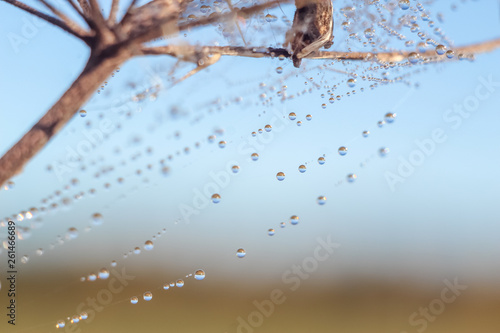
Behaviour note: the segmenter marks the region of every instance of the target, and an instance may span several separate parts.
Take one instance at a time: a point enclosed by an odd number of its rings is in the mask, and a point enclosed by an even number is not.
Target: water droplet
[[[231,167],[232,172],[234,173],[238,173],[240,171],[240,167],[237,165],[235,165]]]
[[[241,258],[245,257],[246,253],[244,249],[241,248],[237,250],[237,257]]]
[[[211,9],[211,7],[207,5],[203,5],[200,7],[200,11],[205,14],[209,12]]]
[[[259,154],[255,153],[254,152],[251,156],[251,158],[253,161],[257,161],[259,158]]]
[[[297,126],[301,126],[302,125],[302,121],[297,121]]]
[[[324,196],[319,196],[317,199],[318,204],[320,205],[324,205],[326,202],[326,197]]]
[[[136,254],[140,254],[141,250],[140,247],[135,247],[133,251],[135,255]]]
[[[343,146],[339,147],[338,151],[339,155],[344,156],[347,154],[347,148]]]
[[[447,58],[451,59],[453,58],[455,54],[453,50],[450,50],[446,51],[446,54]]]
[[[271,132],[272,128],[272,126],[270,125],[265,125],[265,128],[264,128],[266,132]]]
[[[379,149],[379,154],[381,157],[385,157],[390,151],[389,148],[384,147]]]
[[[385,114],[384,118],[387,123],[393,123],[396,118],[396,113],[392,113],[390,112]]]
[[[86,320],[88,317],[88,316],[87,312],[82,312],[81,314],[80,312],[80,317],[82,320]]]
[[[223,140],[221,141],[220,141],[218,145],[219,145],[220,148],[225,148],[227,143],[225,143],[227,142]]]
[[[89,274],[87,278],[87,280],[93,282],[91,281],[95,281],[97,278],[96,274],[92,274],[94,273],[90,274]]]
[[[15,184],[13,181],[7,181],[7,182],[4,187],[4,188],[6,191],[12,189],[13,189],[13,188]]]
[[[351,78],[347,80],[347,82],[348,86],[352,88],[353,86],[354,88],[356,84],[356,80],[353,78]]]
[[[150,301],[153,297],[152,293],[148,291],[149,292],[145,292],[143,295],[143,299],[146,301]]]
[[[446,52],[447,51],[445,46],[441,44],[440,44],[436,46],[435,50],[438,55],[444,55]]]
[[[98,276],[100,277],[98,278],[103,280],[108,278],[110,274],[108,270],[104,268],[102,268],[99,272]]]
[[[299,172],[302,173],[306,172],[306,166],[304,165],[300,165],[298,168]]]
[[[44,251],[42,248],[40,248],[36,250],[36,254],[39,256],[43,255]]]
[[[152,241],[151,240],[147,240],[145,243],[144,248],[145,250],[149,251],[153,249],[154,245]]]
[[[65,323],[64,320],[59,320],[56,325],[56,328],[63,328],[65,327]]]
[[[366,38],[373,38],[375,33],[374,29],[370,28],[368,28],[364,30],[364,34]]]
[[[66,238],[69,239],[74,239],[78,237],[79,233],[77,229],[73,227],[69,228],[66,234]]]
[[[277,21],[277,17],[275,15],[267,14],[265,17],[266,22],[273,22]]]
[[[294,112],[290,112],[288,116],[290,120],[295,120],[296,118],[296,114]]]
[[[368,137],[370,133],[370,132],[366,130],[362,132],[362,136],[364,137]]]
[[[211,198],[213,203],[217,204],[218,203],[220,202],[221,198],[219,194],[215,193],[216,194],[213,194]]]
[[[175,286],[175,282],[171,282],[170,285],[170,287],[174,287]]]
[[[21,259],[21,263],[26,264],[29,260],[29,256],[27,255],[23,255]]]
[[[352,183],[353,182],[357,179],[357,175],[355,174],[348,174],[347,177],[347,181]]]
[[[308,114],[307,116],[306,114],[306,120],[310,121],[311,119],[312,121],[312,115]]]
[[[94,213],[91,220],[92,224],[97,225],[101,225],[103,221],[103,217],[102,214],[98,213]]]
[[[281,74],[283,73],[283,68],[281,67],[277,67],[276,69],[276,73]]]
[[[281,228],[283,228],[287,225],[286,224],[285,222],[281,222],[280,225]]]
[[[290,217],[290,223],[293,225],[297,225],[299,222],[299,217],[295,215],[294,215]]]
[[[420,55],[419,54],[415,52],[411,52],[410,54],[409,52],[408,58],[409,62],[413,64],[414,64],[418,63],[420,59]]]
[[[324,103],[320,106],[324,109],[326,109],[327,105]]]
[[[278,172],[276,175],[277,180],[282,181],[285,179],[285,174],[282,172]]]
[[[87,111],[85,110],[80,110],[79,113],[80,117],[82,117],[82,118],[87,116]]]
[[[204,271],[200,269],[201,270],[196,270],[194,276],[196,280],[202,280],[204,279],[206,275]]]
[[[275,233],[275,229],[271,228],[269,229],[268,230],[268,234],[269,236],[273,236]]]
[[[114,259],[111,263],[112,268],[113,267],[116,267],[117,265],[117,263]]]
[[[182,279],[178,279],[176,282],[176,287],[180,287],[179,288],[184,286],[184,281]]]
[[[318,163],[321,165],[323,165],[325,162],[325,158],[323,157],[319,157],[318,159]]]
[[[138,302],[138,297],[134,296],[130,298],[130,303],[133,304],[137,304]]]
[[[170,287],[168,283],[166,283],[163,285],[163,289],[165,290],[168,290]]]
[[[403,10],[407,10],[410,6],[410,1],[408,0],[399,0],[399,7]]]
[[[377,124],[378,127],[380,128],[384,126],[385,122],[386,121],[381,120],[383,121],[378,121]]]

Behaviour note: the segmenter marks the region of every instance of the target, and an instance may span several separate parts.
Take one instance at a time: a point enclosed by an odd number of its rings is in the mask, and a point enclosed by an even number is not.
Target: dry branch
[[[172,45],[168,46],[164,46],[145,48],[141,49],[144,55],[167,55],[181,59],[187,54],[197,54],[246,57],[257,58],[265,58],[282,56],[290,59],[291,55],[287,49],[279,48],[252,47],[254,48],[227,46],[194,46],[184,45],[180,46]],[[311,59],[325,59],[338,60],[361,61],[368,61],[397,62],[406,61],[410,52],[383,52],[379,53],[359,52],[351,52],[321,51],[304,58]],[[467,55],[485,53],[500,48],[500,38],[462,47],[454,48],[455,55],[462,54]],[[423,58],[427,58],[432,62],[447,60],[446,55],[438,56],[433,49],[419,55]]]
[[[130,56],[122,50],[114,54],[100,60],[90,61],[79,77],[75,81],[71,86],[48,112],[0,159],[0,183],[2,184],[17,173],[21,172],[25,164],[40,150],[45,146],[48,142],[73,116],[85,102],[89,99],[104,80],[122,63]]]
[[[58,27],[80,39],[85,40],[87,36],[81,35],[76,31],[75,31],[64,22],[56,18],[43,13],[23,3],[16,0],[2,0],[17,7],[25,11],[46,21]]]

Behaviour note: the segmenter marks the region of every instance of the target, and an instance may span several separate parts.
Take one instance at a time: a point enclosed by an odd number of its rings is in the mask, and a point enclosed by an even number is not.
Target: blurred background
[[[164,56],[135,58],[120,67],[63,130],[0,193],[0,238],[7,238],[6,220],[16,220],[18,231],[17,258],[17,315],[15,328],[2,314],[2,332],[110,332],[160,331],[183,332],[465,332],[492,333],[500,331],[500,265],[498,187],[499,151],[500,51],[476,55],[475,61],[450,59],[437,64],[418,63],[389,66],[374,63],[305,59],[297,70],[289,60],[223,57],[219,62],[182,81],[182,77],[196,66]],[[0,154],[6,152],[60,97],[82,70],[90,51],[67,34],[2,2],[0,26]],[[411,0],[409,10],[401,9],[398,2],[334,1],[335,51],[431,50],[441,43],[450,49],[500,37],[499,4],[494,1],[463,1],[419,4]],[[292,2],[253,17],[233,20],[190,31],[153,43],[281,47],[296,10]],[[193,1],[185,15],[201,16],[227,11],[226,2]],[[0,308],[8,306],[6,273],[7,253],[5,242],[0,253]],[[145,292],[151,292],[153,299],[144,301]],[[339,147],[347,147],[347,155],[339,154]],[[237,249],[244,249],[245,257],[237,257]],[[213,203],[212,195],[219,194],[220,202]],[[286,174],[283,181],[276,179],[279,172]],[[55,328],[60,320],[65,328]]]

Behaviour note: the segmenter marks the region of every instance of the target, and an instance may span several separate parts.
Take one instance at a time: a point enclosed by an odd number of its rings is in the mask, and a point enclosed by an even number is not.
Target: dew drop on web
[[[101,225],[103,221],[103,217],[102,214],[98,213],[94,213],[91,218],[91,221],[93,225]]]
[[[220,202],[221,200],[221,196],[218,194],[216,193],[211,196],[212,202],[216,204]]]
[[[153,297],[153,294],[152,293],[148,291],[149,292],[145,292],[143,295],[143,299],[146,301],[150,301]]]
[[[240,248],[241,249],[238,249],[236,254],[238,258],[242,258],[246,256],[246,253],[244,249]]]
[[[205,270],[198,269],[200,270],[196,270],[194,276],[196,280],[202,280],[204,279],[206,275],[204,271]]]
[[[108,270],[104,268],[103,268],[99,271],[98,276],[100,277],[98,278],[103,280],[108,278],[110,274]]]
[[[154,246],[153,242],[151,240],[147,240],[149,241],[146,241],[144,245],[144,249],[148,251],[152,250]]]

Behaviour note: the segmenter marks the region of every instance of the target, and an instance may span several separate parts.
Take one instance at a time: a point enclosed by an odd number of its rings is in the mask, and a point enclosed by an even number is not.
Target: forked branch
[[[35,9],[19,1],[15,0],[2,0],[17,7],[25,11],[46,21],[60,28],[76,37],[85,41],[87,39],[88,35],[80,33],[82,31],[75,30],[63,21],[57,18],[50,16]],[[75,26],[77,24],[73,22]]]

